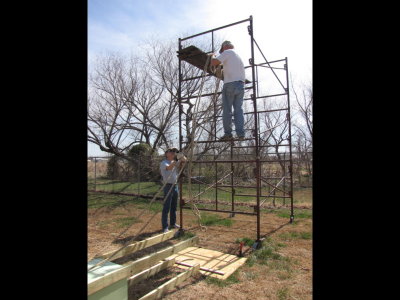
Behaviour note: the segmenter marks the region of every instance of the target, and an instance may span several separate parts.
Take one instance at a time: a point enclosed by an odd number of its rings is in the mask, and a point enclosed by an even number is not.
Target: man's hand
[[[212,58],[211,61],[211,66],[217,66],[221,64],[221,63],[218,59]]]
[[[175,167],[177,162],[175,160],[171,162],[166,168],[166,170],[170,171],[171,170]]]

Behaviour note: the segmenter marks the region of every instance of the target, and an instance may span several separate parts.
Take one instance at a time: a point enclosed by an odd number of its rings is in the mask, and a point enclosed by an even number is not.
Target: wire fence
[[[233,199],[237,203],[255,203],[256,185],[254,174],[255,163],[248,162],[215,164],[212,156],[206,155],[192,164],[191,184],[189,186],[188,170],[182,173],[183,191],[183,198],[212,203],[217,199],[222,203],[231,203]],[[162,180],[159,167],[165,156],[153,155],[139,155],[128,160],[114,156],[102,157],[88,157],[88,192],[97,192],[119,194],[140,198],[152,198],[162,185]],[[279,157],[272,155],[268,156],[261,169],[261,193],[272,206],[288,204],[285,196],[290,189],[289,162],[289,153],[281,153]],[[293,194],[295,203],[312,203],[312,152],[306,153],[292,153],[293,171]],[[220,156],[220,160],[228,159],[229,157]],[[245,159],[237,155],[236,159]]]

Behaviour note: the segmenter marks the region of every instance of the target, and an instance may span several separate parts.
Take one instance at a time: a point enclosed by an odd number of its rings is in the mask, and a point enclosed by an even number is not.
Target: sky
[[[294,81],[300,83],[312,82],[312,0],[185,0],[88,0],[88,70],[90,74],[95,56],[110,52],[118,52],[124,54],[140,54],[139,44],[150,37],[162,40],[175,40],[178,48],[178,39],[249,18],[253,16],[254,37],[268,61],[288,57],[289,72]],[[235,49],[247,65],[250,52],[250,40],[246,27],[249,23],[244,23],[218,32],[216,38],[229,40],[235,45]],[[106,154],[98,149],[97,145],[88,142],[88,156],[105,156]],[[263,62],[262,56],[256,52],[256,63]]]

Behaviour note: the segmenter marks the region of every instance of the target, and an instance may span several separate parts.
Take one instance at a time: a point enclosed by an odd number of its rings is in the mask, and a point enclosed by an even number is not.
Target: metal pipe
[[[291,131],[291,125],[290,104],[289,88],[288,67],[288,60],[286,56],[285,59],[286,77],[287,91],[286,89],[287,95],[287,99],[288,111],[287,116],[289,124],[288,129],[289,133],[288,140],[290,145],[291,145],[291,136],[292,138]],[[292,222],[294,218],[293,203],[293,173],[292,152],[292,147],[290,146],[289,149],[290,163],[289,167],[290,179],[290,183],[291,203],[291,211],[290,222]]]
[[[252,213],[240,211],[221,210],[210,209],[204,208],[199,208],[199,207],[196,209],[203,211],[219,212],[224,213],[232,213],[236,214],[251,215],[257,215],[256,213]],[[192,209],[192,208],[187,206],[183,206],[183,209]]]
[[[279,109],[275,109],[269,110],[257,111],[257,113],[267,113],[271,112],[284,111],[288,109],[286,108],[283,108]],[[244,113],[247,114],[252,114],[255,112],[246,112],[248,113]]]
[[[96,168],[97,168],[96,164],[97,166],[97,160],[98,159],[94,158],[95,165],[94,172],[94,189],[96,192],[96,187],[97,183],[96,182],[97,172]]]
[[[196,98],[201,97],[212,96],[216,94],[217,95],[219,95],[223,92],[215,92],[217,93],[212,93],[202,94],[194,96],[184,97],[180,98],[183,100],[187,100]],[[253,87],[245,87],[245,90],[251,89]]]
[[[284,193],[285,194],[289,194],[289,196],[291,195],[284,190],[279,189],[276,184],[275,186],[269,183],[265,180],[262,177],[261,180],[270,186],[274,187],[278,190]],[[286,177],[279,177],[275,178],[272,178],[276,180],[278,179],[282,179],[285,180]]]
[[[271,110],[257,111],[258,114],[263,113],[275,112],[280,111],[286,111],[289,109],[285,108],[281,108],[283,109],[275,109]],[[204,119],[208,119],[208,117],[199,117],[196,119],[200,120]],[[252,111],[250,112],[243,113],[246,115],[249,114],[254,114],[254,112]],[[216,115],[215,118],[222,118],[222,115]],[[198,113],[198,114],[207,112],[205,111],[201,111],[196,113]],[[249,97],[247,100],[251,100]],[[196,114],[195,112],[194,114]]]
[[[233,148],[232,148],[234,143],[235,142],[231,141],[230,145],[230,149],[231,167],[231,202],[232,202],[231,206],[231,210],[234,211],[234,202],[235,190],[233,186],[233,181],[234,183],[233,177],[234,173],[233,156]]]
[[[141,175],[140,177],[141,173],[141,160],[139,156],[138,165],[138,189],[137,194],[139,195],[140,193],[140,187]],[[138,195],[137,197],[137,201],[139,200],[139,196]]]
[[[214,76],[213,74],[206,74],[203,76],[199,76],[191,77],[183,79],[182,80],[182,81],[186,81],[198,79],[205,77]]]
[[[180,39],[182,41],[205,34],[216,31],[232,26],[248,21],[250,19],[246,19],[241,21],[240,21],[223,26],[219,27],[206,31],[190,36]]]
[[[282,144],[280,145],[261,145],[258,147],[267,147],[284,146],[290,146],[287,144]],[[207,156],[211,157],[210,156],[214,157],[216,155],[214,154],[210,154],[196,153],[198,154],[194,154],[194,156],[199,155],[201,155],[205,157]],[[253,154],[244,153],[240,155],[251,155]],[[300,154],[297,152],[291,152],[294,154]],[[303,152],[305,153],[312,154],[312,152]],[[254,146],[246,146],[246,148],[249,147],[256,147]],[[262,176],[265,178],[269,178],[270,177]],[[279,152],[282,154],[285,152]],[[279,178],[281,178],[280,176]]]
[[[196,163],[201,163],[199,162],[206,163],[232,163],[230,162],[237,163],[257,163],[257,161],[261,163],[266,162],[274,162],[278,163],[284,160],[264,160],[258,159],[260,160],[255,159],[257,160],[227,160],[222,161],[220,160],[208,161],[196,160],[191,162]],[[290,161],[289,159],[285,161]]]
[[[218,210],[218,180],[217,176],[218,172],[217,163],[214,164],[215,174],[215,180],[216,184],[215,195],[215,202],[216,210]],[[215,100],[214,103],[214,113],[215,111],[214,118],[214,138],[216,141],[217,137],[217,105]],[[214,149],[214,161],[215,161],[217,157],[216,153],[218,153],[216,149]]]
[[[211,32],[212,46],[212,53],[216,52],[215,51],[214,44],[214,31]]]
[[[275,186],[272,190],[268,196],[265,197],[267,198],[271,197],[271,193],[274,193],[274,195],[272,197],[274,198],[274,202],[275,201],[275,191],[278,185],[279,187],[280,183],[285,179],[283,177]],[[264,199],[264,201],[260,204],[262,205],[267,199]],[[275,202],[274,204],[275,207]]]
[[[264,65],[278,62],[285,61],[285,59],[280,59],[278,60],[270,61],[257,64],[254,65],[256,66],[262,66]],[[252,67],[251,66],[250,64],[249,66],[245,66],[245,69],[248,68]]]
[[[270,95],[263,96],[259,96],[257,97],[258,99],[263,98],[277,97],[286,95],[288,93],[282,93],[278,94]],[[253,98],[244,98],[244,100],[250,100]]]
[[[182,105],[181,88],[182,77],[181,62],[181,58],[178,57],[179,79],[177,95],[178,94],[179,116],[179,150],[182,151],[182,144],[183,140],[182,129],[182,117],[183,109]],[[180,210],[180,224],[181,228],[179,229],[183,230],[183,203],[182,186],[183,186],[182,182],[182,178],[180,175],[179,182],[179,192],[180,204],[179,202]],[[182,50],[182,46],[181,41],[182,41],[179,37],[178,42],[178,47],[179,51]]]
[[[286,193],[286,160],[285,162],[286,158],[286,151],[284,154],[284,159],[283,174],[284,181],[283,184],[283,191],[285,195]],[[286,204],[285,197],[283,200],[283,205],[285,205]]]
[[[272,67],[261,65],[259,67],[269,68],[272,69],[285,70],[284,68],[274,67]]]
[[[255,197],[258,195],[248,194],[238,194],[235,196],[240,197]],[[273,196],[269,195],[260,195],[260,197],[270,198],[273,197],[275,196],[272,195]],[[275,197],[280,198],[290,198],[290,196],[284,196],[274,195],[276,196]]]
[[[262,51],[255,40],[253,38],[253,40],[260,52],[263,57],[269,66],[270,66],[267,60]],[[276,78],[279,82],[284,90],[285,90],[285,87],[284,86],[277,75],[276,75],[275,71],[271,68],[271,70],[275,76]]]
[[[252,96],[253,100],[254,114],[255,126],[254,131],[255,129],[255,139],[256,165],[255,174],[256,172],[257,200],[257,242],[260,242],[260,201],[260,188],[261,184],[260,179],[260,165],[259,148],[258,123],[258,119],[256,99],[257,93],[256,95],[255,82],[255,69],[254,62],[255,64],[254,47],[254,43],[255,41],[253,35],[253,18],[251,15],[249,19],[250,24],[248,28],[250,36],[251,52],[252,86],[253,92]]]
[[[281,144],[279,145],[259,145],[259,148],[277,147],[286,147],[291,145],[287,144]],[[236,146],[233,148],[251,148],[256,147],[252,145],[248,145],[250,146]]]
[[[207,268],[201,267],[200,266],[200,270],[206,271],[212,273],[218,274],[220,275],[224,275],[225,273],[220,271]],[[193,267],[194,266],[186,263],[180,262],[175,261],[175,264],[181,265],[189,267]]]

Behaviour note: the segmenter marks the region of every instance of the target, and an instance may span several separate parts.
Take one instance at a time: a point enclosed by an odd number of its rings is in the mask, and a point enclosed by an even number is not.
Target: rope
[[[152,215],[150,218],[148,222],[137,232],[135,236],[128,240],[122,247],[118,249],[109,256],[103,260],[89,268],[88,271],[89,271],[98,266],[102,265],[106,262],[110,260],[118,253],[127,247],[131,241],[135,239],[145,228],[150,222],[159,212],[158,211]],[[171,173],[167,178],[167,179],[163,185],[157,192],[153,197],[149,203],[148,210],[151,206],[154,201],[161,190],[163,190],[167,183],[168,179],[172,176],[173,172],[171,172]],[[134,223],[133,221],[130,226],[129,226],[120,233],[112,242],[116,240],[123,234],[131,228]],[[174,185],[171,185],[171,186],[167,194],[164,198],[163,201],[163,205],[171,192]],[[175,181],[175,185],[184,168],[182,167],[177,176],[177,178]],[[142,216],[146,210],[144,210],[135,218],[138,218]]]
[[[125,245],[118,249],[109,256],[98,263],[94,265],[87,270],[89,271],[98,266],[102,265],[106,262],[110,260],[118,253],[124,249],[129,246],[129,242],[135,239],[147,226],[150,222],[159,212],[155,212],[149,219],[136,234],[136,235],[127,241]],[[196,117],[192,121],[192,130],[190,136],[191,141],[188,147],[189,151],[189,194],[191,197],[191,172],[193,152],[194,142],[194,137],[196,133],[197,126]],[[203,72],[202,77],[202,81],[200,86],[199,95],[196,99],[194,107],[195,109],[198,108],[200,96],[205,82],[205,76],[211,56],[208,56]],[[193,204],[192,211],[198,218],[199,223],[201,230],[206,230],[205,226],[201,224],[201,216],[200,212],[195,203],[191,203]],[[152,204],[161,190],[163,190],[167,183],[168,180],[173,173],[172,171],[171,173],[161,188],[158,190],[149,203],[148,209]],[[122,231],[114,240],[118,239],[119,237],[130,229],[134,223],[133,221],[132,224]],[[214,94],[213,100],[210,105],[214,103],[219,86],[220,80],[218,77],[216,90]],[[172,185],[167,194],[163,200],[163,205],[171,192],[174,185]],[[175,181],[176,185],[177,181],[184,169],[184,166],[182,166]],[[144,210],[136,217],[139,218],[146,211]],[[174,166],[173,170],[176,168]],[[208,110],[205,111],[208,112]]]
[[[217,80],[216,88],[211,101],[208,108],[204,111],[206,116],[200,116],[199,119],[203,119],[203,123],[197,123],[196,120],[198,112],[198,106],[200,102],[201,94],[204,85],[206,72],[211,59],[211,55],[208,55],[203,71],[203,75],[198,97],[196,98],[192,115],[192,129],[190,135],[190,139],[188,159],[189,162],[188,167],[188,181],[189,201],[185,203],[189,203],[193,201],[192,192],[192,186],[191,182],[192,174],[192,164],[194,145],[195,144],[194,139],[198,125],[200,128],[200,132],[199,137],[204,129],[201,125],[206,123],[212,116],[207,116],[207,112],[208,114],[212,111],[209,108],[214,104],[217,98],[217,94],[219,87],[220,81],[220,77]],[[202,231],[206,231],[207,227],[202,224],[201,219],[201,214],[195,202],[191,203],[192,207],[192,211],[198,219],[198,223]],[[198,196],[197,194],[194,198]]]
[[[208,190],[222,181],[227,177],[233,173],[231,170],[230,172],[221,178],[221,179],[214,183],[206,187],[204,190],[193,197],[191,198],[186,202],[184,203],[188,203],[192,201],[199,196],[204,193]]]

